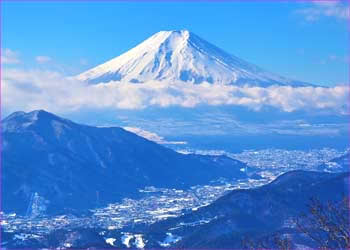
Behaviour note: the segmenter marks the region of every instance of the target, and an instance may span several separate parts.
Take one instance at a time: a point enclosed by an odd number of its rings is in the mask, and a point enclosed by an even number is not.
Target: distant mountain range
[[[42,110],[27,113],[15,112],[2,121],[3,130],[2,188],[2,207],[5,212],[11,211],[23,214],[27,209],[31,196],[36,192],[45,199],[48,213],[62,213],[66,211],[80,211],[118,201],[122,198],[137,196],[138,189],[150,186],[173,188],[184,188],[199,184],[205,184],[220,177],[231,178],[245,178],[246,174],[240,170],[245,164],[239,161],[224,157],[204,157],[193,155],[184,155],[145,139],[118,127],[95,127],[78,124]]]
[[[226,52],[201,38],[195,34],[187,30],[180,30],[178,31],[160,31],[132,49],[119,56],[78,75],[77,79],[85,81],[94,84],[113,81],[120,81],[136,83],[142,83],[150,81],[160,81],[170,84],[175,81],[188,82],[196,84],[207,82],[211,84],[232,85],[243,86],[241,85],[259,86],[264,87],[274,85],[289,86],[312,86],[311,84],[286,78],[267,71],[253,64],[249,63]]]

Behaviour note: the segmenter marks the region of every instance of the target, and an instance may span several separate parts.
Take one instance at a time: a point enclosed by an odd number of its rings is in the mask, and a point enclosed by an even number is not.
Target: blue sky
[[[66,74],[76,74],[121,54],[160,30],[169,30],[188,29],[210,42],[239,57],[276,73],[301,80],[330,86],[348,82],[349,40],[347,23],[348,19],[343,12],[346,6],[340,3],[334,4],[279,2],[162,2],[65,2],[2,2],[2,44],[3,54],[14,57],[17,61],[2,66],[9,67],[36,68],[52,68],[62,71]]]

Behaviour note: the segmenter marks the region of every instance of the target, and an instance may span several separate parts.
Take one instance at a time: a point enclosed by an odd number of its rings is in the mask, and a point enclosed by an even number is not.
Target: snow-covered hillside
[[[94,84],[103,82],[116,81],[123,81],[137,83],[147,82],[152,80],[163,81],[169,84],[175,81],[191,82],[197,84],[204,82],[208,82],[214,84],[223,84],[260,86],[281,85],[306,86],[310,84],[285,78],[275,74],[266,71],[256,66],[236,57],[209,43],[191,32],[184,30],[178,31],[161,31],[155,34],[134,48],[119,56],[109,61],[83,73],[76,77],[80,80],[87,81]]]

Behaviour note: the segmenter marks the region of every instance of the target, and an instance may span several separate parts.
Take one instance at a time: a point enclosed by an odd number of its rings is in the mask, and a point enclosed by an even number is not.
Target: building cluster
[[[16,240],[23,241],[42,237],[57,229],[70,229],[82,227],[100,228],[104,230],[120,230],[137,225],[149,224],[172,217],[176,217],[196,210],[201,207],[206,206],[229,191],[237,189],[247,189],[257,187],[268,183],[284,172],[297,169],[312,170],[317,166],[332,159],[340,156],[347,152],[341,152],[333,149],[325,148],[323,149],[306,151],[273,149],[259,150],[248,150],[238,154],[226,154],[231,157],[245,162],[259,178],[253,178],[253,175],[249,178],[237,180],[229,180],[221,179],[207,185],[199,186],[194,186],[186,190],[159,188],[152,186],[139,190],[140,198],[136,199],[125,198],[120,202],[90,210],[90,215],[80,216],[67,215],[59,216],[47,216],[45,197],[41,197],[35,193],[32,196],[26,215],[20,216],[13,213],[6,213],[0,212],[1,217],[0,224],[3,232],[13,233]]]
[[[241,188],[249,188],[259,186],[269,182],[268,178],[259,180],[237,180],[229,182],[222,181],[211,185],[195,186],[187,190],[171,189],[151,187],[147,187],[139,191],[142,197],[138,199],[133,199],[127,198],[118,203],[109,204],[108,206],[91,210],[92,215],[78,217],[73,215],[53,216],[48,216],[43,212],[46,210],[34,209],[35,216],[31,213],[28,215],[22,216],[11,213],[1,213],[1,226],[3,231],[13,233],[18,233],[16,237],[23,240],[42,236],[58,229],[71,229],[81,227],[86,227],[99,228],[109,230],[114,230],[137,224],[149,224],[171,217],[175,217],[196,210],[200,207],[208,205],[228,191]]]
[[[335,149],[327,148],[321,149],[315,149],[307,151],[297,150],[270,149],[258,150],[246,150],[241,153],[235,154],[228,153],[228,156],[246,163],[250,167],[262,169],[267,170],[280,169],[284,169],[284,171],[296,170],[297,169],[310,170],[314,170],[320,165],[340,156],[345,154],[349,150],[343,151],[339,151]]]

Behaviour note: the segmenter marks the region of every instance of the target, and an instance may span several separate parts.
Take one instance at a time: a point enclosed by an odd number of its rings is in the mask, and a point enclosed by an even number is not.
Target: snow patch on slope
[[[116,240],[115,238],[108,238],[104,241],[106,241],[106,243],[112,246],[115,246],[114,243]]]
[[[123,244],[128,248],[130,248],[131,247],[130,242],[130,240],[132,240],[134,236],[130,234],[127,233],[125,234],[121,237],[122,244]]]
[[[177,242],[181,240],[182,237],[171,234],[173,233],[167,232],[166,235],[167,235],[163,242],[159,242],[160,246],[164,247],[168,247]]]
[[[142,249],[145,247],[145,243],[143,239],[143,235],[141,234],[135,234],[135,244],[133,244],[137,247],[135,248]]]
[[[128,131],[136,134],[147,139],[155,142],[159,144],[164,144],[183,145],[188,143],[184,141],[168,141],[164,139],[164,137],[158,135],[158,134],[148,131],[135,127],[123,127],[124,129]]]
[[[130,246],[132,245],[139,249],[143,249],[145,246],[145,241],[143,240],[143,236],[142,234],[138,234],[124,233],[122,237],[121,238],[122,244],[123,244],[128,248],[132,247]]]

